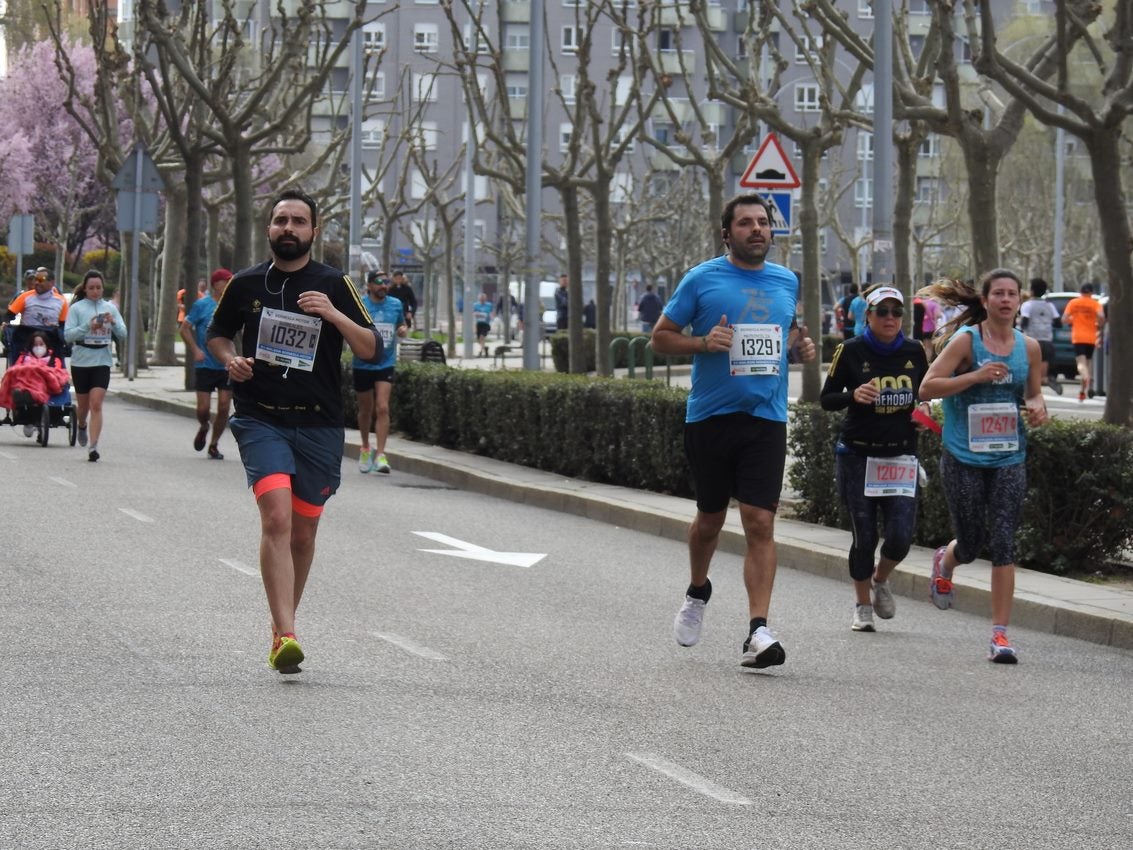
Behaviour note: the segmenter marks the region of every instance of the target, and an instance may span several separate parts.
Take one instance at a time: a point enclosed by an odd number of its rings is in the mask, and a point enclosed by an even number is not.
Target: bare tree
[[[1107,422],[1127,426],[1133,424],[1133,332],[1133,270],[1130,258],[1131,232],[1124,186],[1118,177],[1122,164],[1122,139],[1126,120],[1133,111],[1133,9],[1128,2],[1116,3],[1102,44],[1085,29],[1086,13],[1101,14],[1101,4],[1091,4],[1084,10],[1067,1],[1057,7],[1052,61],[1056,66],[1053,83],[1033,68],[1013,61],[998,49],[994,19],[986,3],[979,6],[972,0],[963,0],[973,39],[977,36],[975,22],[978,15],[980,52],[976,59],[977,69],[1001,85],[1043,123],[1064,129],[1082,140],[1089,154],[1093,176],[1096,208],[1109,272],[1111,333],[1107,333],[1111,367],[1104,417]],[[1090,96],[1077,94],[1073,89],[1074,75],[1083,73],[1078,64],[1069,60],[1077,39],[1099,69],[1103,85]]]

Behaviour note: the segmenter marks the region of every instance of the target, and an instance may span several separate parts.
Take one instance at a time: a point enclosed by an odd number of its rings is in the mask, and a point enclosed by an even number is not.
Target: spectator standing
[[[850,304],[849,313],[849,318],[853,325],[855,337],[863,334],[866,326],[866,316],[868,304],[861,292],[855,295]]]
[[[1053,329],[1060,321],[1058,310],[1053,304],[1043,299],[1048,287],[1046,281],[1037,277],[1030,280],[1031,297],[1021,305],[1019,325],[1024,334],[1036,340],[1039,345],[1041,356],[1041,382],[1060,395],[1063,391],[1062,386],[1049,371],[1055,357],[1055,351],[1053,339]]]
[[[566,330],[568,327],[569,305],[569,276],[565,273],[560,275],[558,288],[554,291],[554,300],[556,311],[556,326],[557,330]]]
[[[745,633],[741,666],[762,668],[784,663],[785,650],[766,625],[776,569],[774,520],[780,497],[786,456],[788,352],[794,350],[804,362],[815,358],[814,342],[794,325],[799,280],[789,269],[765,260],[772,243],[770,211],[761,195],[745,193],[726,203],[721,218],[722,236],[729,253],[698,265],[685,275],[653,330],[653,347],[658,353],[694,355],[691,390],[686,411],[685,448],[696,491],[696,513],[689,531],[690,583],[674,623],[674,636],[680,645],[691,646],[700,640],[705,607],[711,596],[709,569],[731,498],[736,497],[747,543],[743,572],[750,620]]]
[[[232,386],[223,364],[215,358],[207,348],[207,332],[218,302],[233,275],[227,268],[217,268],[210,277],[211,292],[206,289],[193,303],[180,326],[180,333],[186,344],[187,350],[194,363],[194,387],[196,398],[196,415],[199,425],[192,447],[198,452],[205,448],[209,432],[211,397],[213,390],[217,395],[217,411],[212,423],[212,439],[208,441],[208,459],[223,460],[223,454],[219,451],[218,442],[227,425],[232,397]]]
[[[596,304],[591,298],[583,308],[583,328],[596,329]]]
[[[941,479],[948,504],[955,539],[934,552],[929,595],[940,610],[951,607],[953,599],[952,575],[955,567],[974,561],[986,547],[992,564],[991,577],[992,632],[988,658],[993,663],[1015,664],[1019,658],[1007,635],[1013,600],[1015,575],[1015,535],[1021,517],[1026,490],[1026,427],[1040,425],[1048,419],[1040,379],[1041,354],[1038,343],[1013,327],[1021,298],[1021,281],[1008,269],[995,269],[982,277],[979,291],[957,281],[928,288],[944,302],[961,307],[957,328],[929,369],[920,389],[921,400],[944,399],[943,449],[940,464]]]
[[[398,270],[393,272],[389,288],[388,295],[397,299],[401,304],[404,312],[405,322],[408,328],[413,329],[417,310],[417,299],[412,286],[409,282],[404,271]]]
[[[844,340],[851,339],[854,335],[851,308],[852,303],[859,293],[859,286],[856,284],[851,284],[848,291],[838,303],[837,310],[837,317]]]
[[[647,284],[645,290],[638,304],[638,315],[641,322],[641,328],[643,333],[651,333],[663,310],[663,305],[661,299],[655,292],[652,284]]]
[[[1080,382],[1079,402],[1094,397],[1095,391],[1091,382],[1091,363],[1097,344],[1099,332],[1106,322],[1102,305],[1093,297],[1093,286],[1088,283],[1081,286],[1079,296],[1071,300],[1063,310],[1062,321],[1068,323],[1071,329],[1071,342],[1074,348],[1077,370]]]

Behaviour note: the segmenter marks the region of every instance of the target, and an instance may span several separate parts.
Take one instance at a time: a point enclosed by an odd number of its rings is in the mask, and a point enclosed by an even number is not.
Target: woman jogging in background
[[[102,406],[110,378],[113,339],[124,343],[127,336],[127,328],[117,307],[111,302],[104,299],[104,280],[101,272],[93,269],[87,272],[82,283],[76,288],[64,330],[65,341],[73,344],[71,362],[72,382],[76,395],[79,445],[85,447],[89,444],[88,460],[95,463],[100,457],[98,443],[102,428]]]
[[[1011,271],[997,268],[983,276],[978,292],[960,281],[938,282],[920,293],[963,308],[937,343],[943,347],[920,387],[921,400],[944,399],[943,447],[940,468],[955,539],[934,553],[930,590],[932,600],[941,610],[951,607],[953,596],[951,577],[956,566],[974,561],[987,545],[992,565],[992,633],[988,659],[993,662],[1015,664],[1018,656],[1006,633],[1013,601],[1015,569],[1015,533],[1021,517],[1026,486],[1026,426],[1040,426],[1048,417],[1041,390],[1041,354],[1038,342],[1013,328],[1021,299],[1021,280]]]
[[[835,449],[838,491],[850,517],[853,536],[848,562],[856,597],[851,629],[863,632],[875,632],[873,615],[889,620],[895,613],[895,602],[887,581],[891,573],[909,552],[915,527],[918,473],[917,428],[910,416],[917,405],[917,394],[928,367],[923,346],[903,335],[904,298],[898,289],[881,285],[865,292],[866,324],[863,335],[850,338],[836,348],[820,398],[823,410],[847,410]],[[883,517],[884,541],[875,567],[879,513]]]

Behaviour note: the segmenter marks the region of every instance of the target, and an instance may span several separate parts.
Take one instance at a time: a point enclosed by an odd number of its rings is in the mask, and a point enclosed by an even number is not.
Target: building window
[[[576,53],[581,45],[583,38],[583,32],[581,27],[573,26],[562,26],[561,43],[561,48],[564,53]]]
[[[411,128],[413,142],[418,150],[429,151],[436,151],[439,137],[439,131],[437,122],[431,121],[421,121],[419,124]]]
[[[921,143],[918,149],[918,156],[933,158],[940,156],[940,150],[939,137],[935,134],[929,134]]]
[[[559,150],[564,153],[568,151],[571,140],[574,125],[568,122],[560,124],[559,139]]]
[[[367,98],[371,101],[377,101],[385,98],[385,72],[377,72],[372,74],[367,89]]]
[[[509,27],[506,32],[505,37],[505,48],[508,50],[528,50],[530,46],[530,41],[529,32],[525,29],[520,29],[516,27]]]
[[[667,122],[653,121],[652,136],[660,145],[669,146],[673,144],[675,140],[673,125]]]
[[[864,19],[871,19],[874,17],[873,10],[873,0],[858,0],[858,17]]]
[[[800,36],[799,42],[796,46],[796,55],[795,60],[797,64],[804,64],[810,59],[818,60],[817,52],[823,47],[823,41],[821,36],[817,37],[812,41],[808,36]]]
[[[425,198],[428,194],[429,189],[427,180],[422,172],[418,168],[414,167],[410,169],[410,197],[415,200],[420,200]]]
[[[856,208],[872,208],[872,180],[868,178],[859,178],[854,185],[854,203]]]
[[[374,149],[382,147],[385,135],[385,124],[384,120],[378,119],[364,119],[361,125],[361,141],[363,148]]]
[[[490,45],[487,28],[484,24],[474,28],[472,21],[464,25],[463,35],[465,47],[469,52],[473,52],[473,44],[475,43],[475,52],[480,53],[486,53],[490,50]]]
[[[564,74],[559,76],[559,88],[564,102],[574,104],[576,97],[576,76],[572,74]]]
[[[384,22],[375,22],[364,25],[363,30],[363,45],[366,55],[372,56],[381,52],[386,46],[386,34]]]
[[[622,127],[617,130],[614,138],[615,144],[620,145],[629,138],[628,143],[624,149],[626,153],[632,153],[635,148],[635,143],[632,137],[628,137],[626,128]]]
[[[798,83],[795,87],[794,105],[797,112],[815,112],[820,111],[820,89],[818,83]]]
[[[859,130],[857,137],[857,157],[858,161],[872,161],[874,157],[874,134]]]
[[[628,50],[630,46],[630,40],[626,32],[616,27],[611,30],[611,47],[613,55],[618,55],[624,50]]]
[[[528,96],[528,89],[525,77],[522,82],[509,82],[506,87],[506,94],[508,98],[526,99]]]
[[[675,32],[671,29],[661,29],[658,33],[658,49],[664,51],[674,50],[677,48],[676,43],[676,37]]]
[[[436,73],[414,73],[412,77],[412,94],[414,102],[436,102],[438,98],[438,91],[439,84]]]
[[[439,46],[439,30],[438,25],[427,23],[418,23],[414,25],[414,51],[422,53],[432,53],[437,51]]]
[[[933,177],[917,177],[915,200],[920,203],[931,203],[936,201],[938,197],[938,185],[937,178]]]

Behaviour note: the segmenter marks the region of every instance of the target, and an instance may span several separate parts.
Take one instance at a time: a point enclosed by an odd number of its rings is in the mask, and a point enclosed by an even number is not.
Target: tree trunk
[[[447,357],[452,358],[456,357],[456,314],[454,296],[454,281],[453,277],[454,259],[454,249],[451,228],[446,226],[444,238],[444,263],[443,276],[446,292],[445,299],[447,306],[448,326]],[[462,333],[468,333],[470,329],[464,328]]]
[[[182,280],[195,282],[202,277],[208,278],[211,271],[216,266],[210,266],[207,262],[204,271],[201,267],[201,255],[200,246],[205,245],[204,233],[202,161],[197,157],[187,158],[185,166],[185,247],[182,251]],[[193,373],[194,365],[191,357],[187,355],[185,359],[185,389],[193,389]],[[186,314],[197,297],[196,286],[186,287],[185,304]]]
[[[822,146],[816,141],[803,144],[802,185],[799,207],[799,227],[802,234],[803,259],[802,282],[800,294],[803,304],[803,320],[818,349],[818,355],[813,361],[803,365],[803,380],[800,401],[817,403],[821,390],[821,346],[822,314],[817,197]]]
[[[968,176],[968,203],[974,266],[973,277],[978,278],[984,273],[999,266],[999,249],[996,210],[996,195],[997,177],[1000,158],[990,152],[985,140],[970,138],[962,145]]]
[[[235,214],[235,223],[233,239],[233,262],[237,269],[246,268],[253,264],[251,260],[254,255],[253,232],[255,214],[250,151],[243,145],[232,151],[231,165],[233,184],[233,199]]]
[[[185,311],[191,306],[191,298],[196,296],[196,280],[183,277],[182,259],[186,253],[185,236],[185,217],[186,189],[183,183],[172,181],[166,192],[163,260],[160,282],[157,292],[157,308],[154,312],[156,318],[153,338],[154,344],[154,364],[163,366],[174,365],[176,361],[174,342],[177,336],[177,323],[178,308],[176,293],[181,288],[185,289]]]
[[[1110,291],[1108,304],[1109,322],[1104,337],[1109,348],[1106,403],[1103,418],[1105,422],[1123,426],[1133,425],[1133,368],[1133,302],[1133,268],[1130,257],[1131,233],[1127,216],[1126,199],[1119,175],[1121,166],[1120,142],[1121,124],[1109,130],[1101,130],[1083,138],[1090,155],[1097,210],[1109,272]],[[1096,357],[1104,356],[1104,351],[1098,351]]]
[[[920,137],[915,135],[911,138],[899,140],[895,147],[897,158],[897,185],[894,200],[892,227],[894,246],[895,284],[905,295],[907,304],[912,305],[912,295],[919,286],[914,286],[910,266],[911,222],[916,181],[918,152]],[[903,324],[904,332],[912,338],[912,310],[907,308]]]
[[[596,307],[596,370],[600,376],[610,376],[612,372],[606,352],[609,348],[611,333],[610,323],[611,289],[609,283],[612,263],[610,237],[612,230],[611,213],[609,199],[610,186],[608,181],[598,181],[591,193],[594,201],[594,221],[596,232],[600,236],[597,240],[595,287]]]
[[[568,334],[569,340],[569,373],[583,373],[587,372],[583,338],[582,257],[582,240],[578,191],[576,187],[568,185],[560,190],[562,199],[567,243],[568,272],[569,282]]]
[[[716,248],[716,256],[720,256],[727,252],[723,240],[723,235],[718,218],[722,213],[725,202],[724,197],[724,175],[720,169],[706,169],[708,197],[709,227],[712,243]]]

